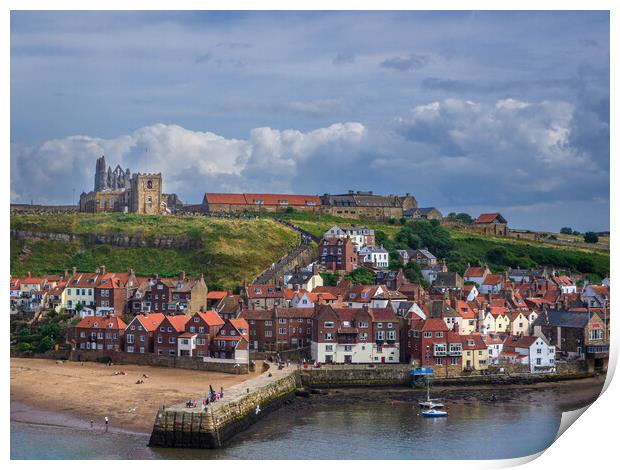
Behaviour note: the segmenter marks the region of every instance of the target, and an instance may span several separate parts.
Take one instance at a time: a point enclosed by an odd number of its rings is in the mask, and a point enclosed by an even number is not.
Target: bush
[[[367,268],[363,267],[359,267],[354,270],[350,273],[345,275],[345,279],[351,280],[354,284],[361,285],[372,285],[374,282],[374,275],[373,271]]]
[[[585,242],[588,243],[597,243],[599,240],[598,236],[596,233],[592,232],[586,232],[583,237]]]
[[[562,234],[571,235],[573,234],[573,232],[572,228],[568,227],[563,227],[560,229],[560,233]]]
[[[339,276],[337,273],[325,272],[321,272],[320,275],[322,277],[323,281],[323,285],[328,286],[336,286],[339,280]]]

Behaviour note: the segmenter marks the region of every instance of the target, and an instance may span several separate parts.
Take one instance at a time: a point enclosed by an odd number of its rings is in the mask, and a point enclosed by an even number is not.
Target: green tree
[[[350,273],[345,275],[345,279],[352,281],[355,285],[372,285],[374,282],[374,275],[373,271],[364,267],[360,267],[355,269]]]
[[[585,242],[588,243],[597,243],[599,240],[598,236],[596,233],[592,232],[586,232],[583,237]]]
[[[420,265],[414,261],[410,261],[404,268],[404,273],[408,281],[412,283],[416,283],[421,284],[424,288],[428,288],[428,284],[422,275]]]
[[[337,273],[327,272],[321,272],[320,275],[322,277],[323,281],[323,285],[328,286],[337,286],[337,284],[339,280],[339,276]]]
[[[50,350],[54,347],[55,341],[50,336],[47,336],[43,337],[39,344],[38,348],[38,352],[42,353]]]
[[[572,228],[568,227],[563,227],[560,229],[560,233],[562,234],[571,235],[573,234],[573,232]]]

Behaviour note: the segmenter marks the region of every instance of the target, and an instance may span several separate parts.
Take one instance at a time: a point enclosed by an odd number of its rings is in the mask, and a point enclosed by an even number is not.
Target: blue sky
[[[513,227],[558,231],[565,224],[579,230],[609,228],[609,18],[606,12],[336,12],[288,13],[260,12],[13,12],[11,16],[11,196],[12,202],[69,203],[73,192],[92,190],[95,158],[104,153],[108,161],[136,171],[162,171],[165,191],[177,193],[185,202],[200,202],[205,191],[254,191],[322,194],[352,189],[415,194],[420,205],[467,212],[501,211]]]

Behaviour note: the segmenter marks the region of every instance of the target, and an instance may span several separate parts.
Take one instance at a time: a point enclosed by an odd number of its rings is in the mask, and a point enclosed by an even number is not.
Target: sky
[[[80,192],[93,190],[95,159],[104,154],[108,163],[139,172],[162,172],[165,192],[176,193],[186,203],[200,203],[205,192],[343,193],[349,190],[370,190],[383,194],[413,194],[421,207],[435,206],[443,212],[501,212],[514,228],[556,231],[565,226],[580,230],[609,230],[610,149],[609,13],[603,12],[172,12],[11,12],[11,201],[18,203],[61,204],[77,202]]]

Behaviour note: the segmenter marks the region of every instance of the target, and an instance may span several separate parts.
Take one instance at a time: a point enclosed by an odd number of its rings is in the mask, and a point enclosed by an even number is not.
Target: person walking
[[[108,432],[109,422],[109,420],[107,416],[105,418],[104,416],[105,426],[105,431]]]

